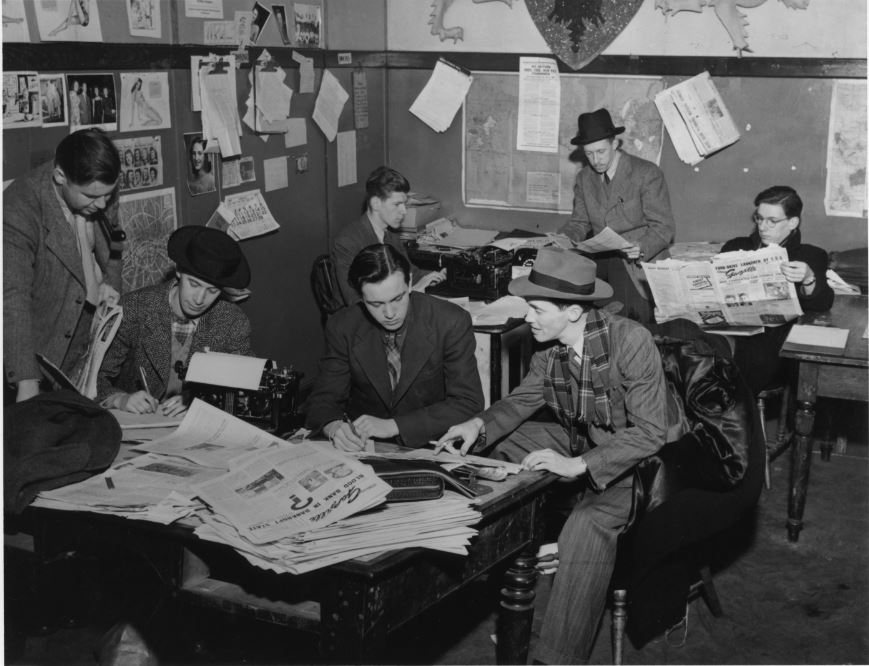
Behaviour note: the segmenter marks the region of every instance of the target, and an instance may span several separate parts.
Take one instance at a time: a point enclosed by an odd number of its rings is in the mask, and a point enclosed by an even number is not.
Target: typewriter
[[[264,359],[245,359],[251,361],[264,361],[257,387],[252,389],[246,381],[244,386],[231,386],[226,382],[221,384],[189,380],[189,370],[197,361],[201,363],[204,356],[209,367],[209,374],[217,374],[221,363],[234,363],[233,359],[223,359],[233,355],[196,352],[187,368],[176,364],[176,371],[184,381],[182,393],[185,404],[190,404],[194,398],[198,398],[261,429],[279,436],[288,434],[300,425],[302,418],[298,411],[300,384],[303,374],[291,366],[279,368],[273,366],[272,361]]]
[[[408,245],[408,254],[412,262],[421,269],[434,270],[446,269],[446,280],[427,289],[427,293],[448,297],[456,297],[465,296],[477,300],[491,301],[507,294],[507,287],[511,279],[511,268],[513,261],[513,252],[490,246],[466,249],[444,248],[437,246],[423,246],[411,241]]]

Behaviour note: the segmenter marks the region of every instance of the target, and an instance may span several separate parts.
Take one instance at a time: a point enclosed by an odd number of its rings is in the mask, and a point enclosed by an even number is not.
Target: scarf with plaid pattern
[[[606,376],[609,371],[609,353],[610,349],[609,330],[610,318],[609,313],[593,308],[588,311],[584,332],[583,351],[578,376],[571,373],[570,364],[572,348],[560,344],[550,353],[544,378],[544,399],[557,415],[560,422],[569,432],[571,449],[581,454],[581,444],[578,440],[577,425],[582,423],[608,427],[612,425],[611,406],[606,391]],[[574,400],[574,386],[577,396]]]

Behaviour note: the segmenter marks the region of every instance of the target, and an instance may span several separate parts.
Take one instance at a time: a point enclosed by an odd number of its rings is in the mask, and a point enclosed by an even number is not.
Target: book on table
[[[842,356],[845,351],[850,330],[823,326],[794,324],[782,347],[784,351],[812,353],[834,356]]]

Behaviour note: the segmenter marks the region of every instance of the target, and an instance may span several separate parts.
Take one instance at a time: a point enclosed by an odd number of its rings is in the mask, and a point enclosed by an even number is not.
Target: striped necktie
[[[398,345],[397,332],[388,332],[384,334],[384,342],[386,350],[386,356],[389,375],[392,390],[395,390],[399,380],[401,369],[401,361],[400,350]]]

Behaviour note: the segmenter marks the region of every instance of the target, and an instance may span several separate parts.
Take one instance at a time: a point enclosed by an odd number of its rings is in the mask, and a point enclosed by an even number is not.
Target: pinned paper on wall
[[[221,185],[224,189],[236,187],[248,182],[252,182],[256,180],[255,166],[253,157],[248,156],[225,159],[221,159]]]
[[[241,150],[239,137],[241,133],[241,121],[238,113],[236,92],[235,73],[226,59],[219,59],[214,63],[200,67],[199,73],[202,104],[202,124],[203,136],[209,143],[209,147],[216,143],[223,157],[239,155]]]
[[[315,78],[313,63],[313,59],[305,56],[293,50],[292,59],[299,64],[300,75],[299,90],[299,94],[313,93]]]
[[[2,7],[2,42],[31,42],[28,22],[24,7],[24,0],[3,0]]]
[[[210,66],[215,64],[221,59],[225,62],[227,71],[235,71],[236,67],[236,61],[234,55],[222,56],[212,53],[206,56],[194,55],[190,56],[191,68],[191,89],[192,111],[201,111],[201,99],[199,71],[204,66]]]
[[[119,128],[121,132],[167,128],[171,127],[168,72],[152,72],[130,73],[120,73],[121,81],[121,104],[119,112]]]
[[[444,132],[449,128],[456,114],[464,101],[473,80],[472,76],[465,70],[440,57],[429,80],[410,108],[411,112],[437,132]]]
[[[103,42],[98,7],[96,3],[82,0],[58,0],[54,2],[33,2],[32,5],[35,10],[41,41],[96,42]]]
[[[323,132],[329,142],[334,141],[338,130],[338,123],[341,112],[349,97],[348,93],[344,89],[336,77],[328,70],[324,70],[323,76],[312,117]]]
[[[287,121],[287,129],[284,140],[286,149],[307,144],[307,127],[305,118],[289,118]]]
[[[293,92],[291,88],[284,83],[286,72],[276,64],[267,50],[263,50],[247,78],[251,84],[251,91],[247,101],[247,112],[242,120],[257,133],[263,134],[264,142],[268,139],[267,134],[272,133],[284,134],[287,129],[287,124]]]
[[[369,120],[367,78],[366,73],[360,69],[353,72],[352,78],[353,86],[353,95],[354,127],[357,129],[364,129],[369,127]]]
[[[159,0],[138,0],[135,2],[127,2],[128,27],[131,36],[156,38],[160,38],[162,33],[161,28],[161,23],[160,4]]]
[[[207,45],[234,46],[238,43],[237,27],[235,21],[227,20],[219,21],[205,21],[203,24],[203,43]]]
[[[185,16],[191,18],[197,18],[220,19],[224,18],[223,0],[184,0]]]
[[[232,233],[241,240],[261,235],[279,229],[279,226],[267,206],[261,192],[258,189],[237,194],[227,195],[224,202],[233,212],[234,218],[230,226]]]
[[[357,183],[356,152],[356,130],[340,131],[337,135],[337,145],[338,185],[340,187]]]
[[[288,187],[288,180],[287,157],[283,156],[281,157],[266,159],[263,162],[263,168],[265,191],[267,192]]]

